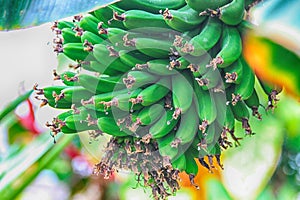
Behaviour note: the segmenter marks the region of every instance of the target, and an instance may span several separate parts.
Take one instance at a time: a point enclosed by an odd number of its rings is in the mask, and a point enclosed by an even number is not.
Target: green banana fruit
[[[195,182],[194,180],[198,173],[198,166],[195,159],[191,154],[190,152],[186,152],[185,154],[186,162],[186,167],[185,171],[187,175],[188,174],[190,181],[191,184],[197,189],[199,189],[199,187]]]
[[[182,52],[187,53],[194,56],[200,56],[204,54],[214,46],[216,45],[219,40],[221,36],[222,30],[222,25],[218,19],[213,18],[209,18],[204,26],[204,27],[199,34],[194,37],[187,43],[181,49]]]
[[[244,128],[247,135],[253,135],[254,133],[252,131],[248,121],[249,121],[249,117],[250,117],[248,109],[246,105],[243,101],[240,101],[235,104],[237,105],[230,105],[231,107],[231,109],[234,115],[235,119],[242,122],[242,127]]]
[[[138,105],[133,105],[130,101],[131,98],[136,98],[138,95],[142,90],[141,88],[138,88],[134,90],[133,91],[124,93],[116,94],[114,95],[116,96],[111,99],[108,99],[108,101],[101,101],[100,103],[104,105],[105,109],[107,110],[108,108],[113,106],[118,108],[121,110],[129,112],[133,112],[133,111],[141,108],[142,107],[137,104]],[[112,110],[115,111],[115,109]]]
[[[63,45],[63,49],[60,53],[62,52],[69,58],[75,61],[77,61],[90,60],[91,56],[89,56],[89,52],[84,50],[86,49],[85,48],[82,43],[67,43]]]
[[[219,125],[223,126],[225,132],[228,132],[234,130],[235,123],[235,119],[232,111],[226,99],[225,95],[221,94],[215,94],[214,98],[216,107],[217,109],[217,117],[216,119]]]
[[[140,29],[139,31],[143,32],[147,33],[146,32],[151,30],[153,32],[161,32],[161,29],[168,29],[169,27],[165,22],[164,17],[160,14],[154,14],[146,11],[140,10],[129,10],[127,11],[121,15],[117,16],[115,16],[116,19],[122,21],[125,27],[130,30],[136,29]],[[148,27],[152,27],[152,29],[146,28]],[[147,24],[147,27],[145,27],[145,24]]]
[[[37,85],[35,85],[34,87],[34,91],[35,90],[37,95],[44,95],[44,97],[48,99],[52,99],[54,98],[53,95],[56,94],[60,94],[62,90],[68,88],[67,86],[49,86],[42,89],[39,89]]]
[[[56,70],[53,70],[54,80],[62,80],[63,83],[67,86],[74,86],[75,84],[74,79],[76,79],[77,74],[73,72],[69,71],[66,71],[60,74],[58,74]]]
[[[98,128],[99,127],[95,124],[90,124],[90,120],[89,122],[85,117],[82,117],[82,115],[72,115],[68,117],[64,120],[64,122],[66,127],[73,130],[76,130],[77,132],[89,130],[97,130]]]
[[[130,10],[135,9],[142,10],[154,13],[160,13],[158,12],[162,9],[170,8],[168,9],[178,9],[185,5],[185,1],[183,0],[170,0],[166,1],[156,0],[142,0],[144,1],[136,0],[126,0],[126,2],[124,1],[117,2],[116,5],[117,6],[126,10]]]
[[[195,78],[195,79],[199,85],[200,86],[205,90],[215,89],[216,88],[217,90],[217,87],[222,79],[218,70],[214,70],[211,68],[209,68],[207,72],[204,74],[203,74],[201,78]]]
[[[234,26],[235,25],[239,24],[243,19],[245,11],[244,6],[245,8],[245,0],[233,0],[228,4],[223,6],[217,9],[217,15],[220,19],[222,21],[226,24]]]
[[[166,158],[166,159],[170,161],[175,159],[179,151],[178,152],[178,148],[175,148],[170,145],[170,141],[172,141],[173,140],[175,136],[174,132],[170,132],[169,134],[164,137],[161,138],[157,140],[158,145],[158,149],[161,156]]]
[[[141,87],[150,84],[154,83],[160,78],[157,76],[155,76],[147,72],[141,71],[129,71],[126,78],[123,78],[123,81],[126,86],[128,89]]]
[[[200,129],[201,127],[204,133],[206,129],[206,126],[210,124],[216,119],[217,115],[217,110],[214,98],[214,95],[212,95],[212,92],[208,90],[205,90],[196,84],[195,85],[195,92],[196,98],[195,96],[195,101],[197,105],[197,112],[199,117],[202,121],[202,122]]]
[[[52,107],[58,109],[67,109],[71,108],[72,104],[75,104],[73,103],[69,102],[63,99],[58,100],[58,101],[53,98],[49,99],[40,99],[43,101],[41,105],[40,105],[41,107],[47,104]],[[75,103],[76,106],[76,101]]]
[[[133,41],[132,45],[136,47],[136,49],[140,51],[142,53],[148,56],[156,58],[169,58],[170,54],[170,49],[172,45],[172,42],[168,40],[159,40],[151,38],[134,38]]]
[[[133,68],[135,68],[136,64],[140,63],[144,63],[152,59],[151,57],[147,56],[146,55],[142,53],[137,50],[132,51],[120,50],[119,53],[120,59],[125,65],[130,66]]]
[[[103,40],[104,39],[106,39],[105,36],[106,35],[99,34],[98,24],[99,22],[98,18],[90,14],[88,14],[83,18],[81,19],[79,23],[79,27],[83,29],[85,31],[89,31],[95,34],[103,37],[104,36]]]
[[[141,111],[137,114],[135,123],[142,125],[150,125],[154,123],[161,117],[164,110],[164,106],[161,104],[165,102],[162,101],[162,103],[158,103],[153,105],[147,106],[142,109],[141,110]]]
[[[243,74],[242,76],[243,78],[240,84],[236,84],[235,87],[234,91],[232,95],[232,102],[233,104],[238,101],[242,99],[245,100],[249,98],[252,94],[254,89],[255,79],[255,75],[251,68],[248,65],[244,59],[241,59],[241,60],[243,67]]]
[[[181,172],[186,170],[186,159],[185,154],[180,155],[178,158],[177,158],[172,161],[172,167],[175,169],[180,171]]]
[[[177,10],[171,10],[170,8],[166,8],[162,13],[166,23],[168,26],[177,31],[183,32],[186,31],[191,30],[198,27],[206,18],[205,16],[199,16],[199,13],[191,8],[187,5]]]
[[[230,2],[230,0],[185,0],[187,4],[188,5],[195,10],[199,12],[201,12],[207,9],[216,9]]]
[[[106,134],[118,137],[130,136],[130,135],[134,133],[132,133],[128,130],[121,130],[120,128],[115,121],[115,119],[110,117],[102,117],[97,120],[98,129],[99,128],[103,133],[107,133]]]
[[[66,111],[45,125],[50,128],[53,138],[57,133],[75,134],[80,131],[91,131],[97,136],[89,135],[94,139],[100,134],[107,133],[111,138],[106,147],[104,156],[95,167],[95,173],[103,174],[107,179],[113,172],[124,169],[133,171],[139,181],[144,181],[144,186],[151,187],[153,197],[157,199],[165,199],[179,189],[179,172],[186,172],[189,176],[192,185],[198,188],[194,179],[198,172],[198,162],[212,173],[215,161],[223,169],[220,159],[222,151],[234,145],[240,145],[239,138],[235,136],[235,122],[240,122],[247,135],[253,135],[249,122],[254,116],[260,119],[259,111],[260,99],[254,86],[255,75],[242,56],[243,36],[255,27],[249,21],[248,11],[257,1],[249,0],[124,0],[107,5],[83,15],[78,15],[73,18],[73,22],[55,22],[51,29],[56,35],[54,39],[54,50],[59,56],[60,65],[70,61],[69,69],[53,71],[54,80],[61,80],[64,85],[47,87],[40,89],[35,84],[36,98],[41,100],[41,106],[48,105]],[[268,96],[268,109],[273,109],[278,100],[277,96],[281,89],[259,80],[264,91]]]
[[[227,80],[224,82],[229,83],[240,84],[243,79],[244,79],[243,74],[243,68],[244,68],[240,57],[238,60],[233,63],[229,66],[223,69],[225,73],[225,77],[223,77]]]
[[[144,69],[151,73],[162,76],[166,76],[178,74],[179,72],[176,70],[169,69],[169,60],[165,59],[154,59],[142,64],[137,64],[135,65],[135,69],[142,70]]]
[[[254,89],[251,96],[248,99],[244,100],[245,104],[252,110],[252,115],[257,117],[258,119],[262,119],[261,116],[261,115],[258,110],[258,109],[260,105],[260,101],[257,93],[255,89]]]
[[[57,94],[58,100],[61,98],[69,102],[81,102],[82,100],[86,100],[92,97],[94,94],[85,88],[80,86],[74,86],[72,87],[68,87],[62,90],[60,94]]]
[[[54,22],[53,28],[57,28],[61,30],[64,28],[73,28],[74,27],[74,23],[73,23],[69,21],[61,21],[57,22],[58,21]]]
[[[112,99],[116,96],[123,94],[127,94],[128,93],[128,89],[124,89],[122,90],[112,91],[105,93],[103,93],[95,95],[91,98],[85,101],[81,101],[81,104],[85,107],[89,109],[96,110],[102,112],[107,112],[107,105],[106,107],[104,103],[103,105],[103,102],[107,102],[112,101]]]
[[[185,76],[181,74],[175,75],[171,77],[172,87],[172,93],[174,109],[174,116],[172,116],[176,119],[182,114],[186,113],[189,108],[191,107],[193,99],[194,93],[193,85],[190,84],[191,77],[186,77],[191,75],[186,73],[188,75],[187,76]]]
[[[81,42],[84,43],[88,42],[92,44],[93,45],[98,44],[105,43],[105,40],[97,34],[95,34],[89,31],[84,31],[81,36]]]
[[[228,26],[224,25],[223,31],[221,39],[221,49],[215,58],[211,61],[210,66],[212,66],[215,70],[217,67],[222,68],[227,67],[239,58],[242,52],[242,42],[241,37],[237,28],[236,27]]]
[[[105,74],[111,76],[119,75],[119,71],[111,68],[112,67],[109,67],[105,64],[103,64],[97,61],[91,61],[88,63],[90,68],[96,72],[100,73],[101,74]]]
[[[196,105],[192,104],[189,109],[185,113],[181,115],[180,124],[180,125],[176,131],[176,133],[175,138],[171,144],[172,147],[176,148],[180,145],[183,146],[181,145],[191,144],[193,140],[197,133],[197,131],[199,120],[196,110]]]
[[[120,59],[118,51],[112,46],[110,45],[97,44],[93,46],[93,51],[92,53],[94,57],[95,57],[97,61],[111,69],[119,71],[124,73],[129,71],[132,67],[130,66],[125,65]]]
[[[160,118],[151,126],[149,130],[149,134],[148,134],[143,137],[143,141],[148,142],[151,140],[149,139],[158,139],[163,137],[170,133],[175,127],[177,123],[180,118],[176,119],[173,119],[173,111],[171,110],[166,110]]]
[[[62,32],[63,42],[64,44],[69,43],[80,43],[81,41],[80,35],[79,35],[71,28],[64,28],[60,31]]]
[[[166,78],[162,78],[154,84],[151,84],[153,85],[147,87],[140,92],[137,98],[130,99],[133,104],[135,104],[141,103],[141,105],[146,106],[148,106],[158,101],[167,95],[171,87],[171,82],[169,77],[164,77]]]
[[[103,22],[106,26],[119,28],[122,29],[126,29],[122,22],[114,19],[114,15],[120,15],[126,11],[118,7],[113,5],[114,4],[110,4],[110,5],[103,7],[94,11],[93,10],[93,14],[97,17],[99,21]]]
[[[78,84],[85,88],[91,92],[96,94],[101,93],[103,93],[111,91],[118,89],[123,89],[125,88],[123,84],[119,81],[115,79],[119,79],[120,81],[121,77],[120,76],[114,77],[105,77],[99,76],[101,77],[97,77],[90,75],[81,73],[77,76],[78,80]]]

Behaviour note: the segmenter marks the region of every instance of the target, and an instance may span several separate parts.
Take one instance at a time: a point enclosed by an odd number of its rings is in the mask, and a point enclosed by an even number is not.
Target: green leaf
[[[72,16],[79,13],[87,12],[91,10],[96,9],[109,3],[116,2],[112,0],[95,0],[91,1],[83,0],[64,0],[60,1],[54,0],[2,0],[0,8],[0,30],[9,30],[29,27],[32,26],[36,26],[44,23],[53,21]]]
[[[263,120],[259,121],[255,119],[250,120],[251,126],[256,135],[251,137],[244,137],[241,143],[241,146],[235,148],[231,148],[225,151],[223,156],[225,169],[222,174],[224,186],[234,199],[256,199],[258,194],[260,194],[267,184],[275,170],[280,157],[284,136],[284,129],[282,123],[271,115],[263,115]],[[238,122],[236,131],[240,134],[239,136],[244,135],[244,130],[241,129],[241,124]]]
[[[45,133],[39,136],[30,144],[23,150],[18,154],[0,163],[0,172],[3,174],[0,174],[1,179],[0,186],[0,195],[2,199],[15,199],[23,190],[27,186],[34,180],[36,176],[52,162],[70,142],[74,139],[75,135],[63,135],[54,146],[53,141],[49,135]]]
[[[300,152],[300,133],[299,129],[300,113],[300,103],[295,100],[285,95],[280,95],[280,100],[277,106],[275,114],[278,119],[279,120],[283,123],[286,130],[285,147],[291,151],[296,152]]]
[[[206,199],[209,200],[220,200],[218,199],[226,200],[230,200],[232,199],[221,182],[217,179],[212,179],[214,178],[210,179],[206,182],[207,187],[206,185],[207,190],[208,188],[207,195]]]
[[[1,111],[0,112],[0,121],[1,123],[2,119],[15,109],[18,105],[24,101],[29,98],[29,97],[33,91],[34,90],[31,90],[29,91],[24,94],[20,96],[9,104]]]
[[[254,19],[259,25],[252,31],[246,34],[244,44],[244,54],[251,67],[255,70],[256,74],[262,79],[271,83],[284,86],[288,93],[289,93],[299,100],[300,98],[300,72],[299,68],[300,62],[300,14],[299,9],[300,5],[300,1],[296,0],[274,0],[270,1],[267,1],[257,8],[253,14]]]

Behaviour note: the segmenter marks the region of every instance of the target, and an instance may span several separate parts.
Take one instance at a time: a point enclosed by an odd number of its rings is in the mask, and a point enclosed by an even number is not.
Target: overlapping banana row
[[[113,136],[106,148],[106,154],[100,163],[96,165],[95,172],[108,176],[114,171],[120,169],[130,169],[143,181],[143,186],[151,186],[154,199],[165,198],[179,189],[178,180],[178,172],[186,172],[190,177],[191,183],[197,187],[194,178],[198,171],[197,162],[211,171],[216,163],[222,168],[220,161],[221,151],[233,145],[239,145],[239,138],[234,135],[235,121],[240,121],[247,135],[253,135],[248,119],[253,116],[262,119],[258,110],[261,105],[260,100],[254,86],[255,82],[255,75],[242,56],[242,39],[243,31],[251,26],[245,20],[246,10],[259,1],[243,0],[170,0],[164,1],[142,0],[129,0],[119,2],[81,16],[75,16],[73,22],[65,21],[56,22],[51,29],[57,34],[54,51],[67,57],[78,63],[70,65],[70,70],[59,73],[54,69],[54,79],[63,81],[63,85],[41,88],[34,86],[43,105],[47,104],[58,109],[69,109],[47,123],[54,136],[60,132],[68,134],[87,130],[93,138],[105,133]],[[270,86],[260,80],[261,85],[268,96],[267,109],[273,109],[278,101],[277,95],[282,89]]]

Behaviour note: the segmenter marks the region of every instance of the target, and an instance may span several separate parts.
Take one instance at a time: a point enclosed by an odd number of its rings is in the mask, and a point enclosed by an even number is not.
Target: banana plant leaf
[[[8,156],[8,158],[0,163],[0,195],[1,199],[15,199],[23,190],[27,186],[36,178],[38,174],[50,164],[74,138],[74,135],[64,135],[59,138],[58,142],[54,145],[52,140],[48,133],[44,133],[39,136],[23,150],[17,154],[13,156]]]
[[[75,15],[75,14],[87,12],[105,5],[117,1],[109,0],[95,0],[91,1],[81,0],[65,0],[61,1],[53,0],[0,0],[0,30],[10,30],[30,27],[57,20]]]
[[[223,158],[224,170],[222,174],[223,183],[230,196],[234,199],[257,199],[257,197],[267,185],[275,170],[281,154],[283,141],[285,136],[284,125],[282,121],[271,114],[266,113],[262,106],[258,111],[263,114],[263,120],[261,121],[252,118],[250,121],[251,127],[255,135],[251,137],[245,137],[244,132],[241,128],[241,123],[236,123],[236,137],[244,137],[240,144],[242,145],[235,148],[231,148],[224,151]],[[262,88],[256,87],[259,97],[263,96]],[[279,105],[284,106],[286,102],[284,101],[280,101]],[[276,108],[274,112],[280,114]],[[262,105],[266,105],[267,102],[262,102]]]
[[[18,105],[30,97],[30,96],[33,91],[34,90],[31,90],[22,95],[17,98],[7,105],[4,109],[0,111],[0,123],[4,117],[5,117],[14,110],[15,110]]]
[[[259,77],[272,84],[280,85],[284,86],[287,92],[293,95],[296,99],[300,100],[300,19],[300,14],[299,10],[300,6],[300,1],[296,0],[272,0],[262,4],[253,14],[258,25],[253,31],[249,31],[245,38],[244,54],[251,67],[254,69]]]

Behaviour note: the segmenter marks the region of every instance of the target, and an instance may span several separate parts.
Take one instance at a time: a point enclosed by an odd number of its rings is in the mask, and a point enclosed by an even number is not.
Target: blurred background
[[[136,185],[135,176],[128,172],[115,173],[111,179],[105,180],[100,176],[92,175],[93,165],[99,161],[102,154],[101,150],[107,140],[104,136],[94,140],[85,132],[75,136],[71,135],[59,136],[57,144],[53,145],[53,140],[44,124],[59,112],[46,106],[39,110],[39,103],[32,96],[20,104],[14,112],[1,121],[0,128],[0,199],[47,199],[51,200],[78,199],[85,199],[94,200],[103,199],[117,200],[150,199],[151,192]],[[266,112],[261,108],[260,112],[263,113],[263,122],[253,119],[253,129],[256,135],[251,137],[245,137],[240,124],[237,124],[239,136],[244,138],[241,146],[226,150],[222,157],[225,168],[224,170],[218,169],[211,173],[201,167],[195,181],[200,185],[199,191],[190,185],[187,174],[181,174],[181,183],[182,189],[173,197],[168,199],[262,199],[300,199],[300,103],[283,92],[280,96],[280,101],[274,113]],[[55,35],[50,31],[51,24],[47,23],[40,26],[7,32],[0,32],[1,77],[0,82],[0,110],[4,109],[10,102],[31,89],[35,83],[44,86],[54,84],[52,71],[57,65],[56,56],[52,48],[52,41]],[[260,96],[267,100],[266,96],[260,90]],[[266,100],[263,104],[267,104]]]

